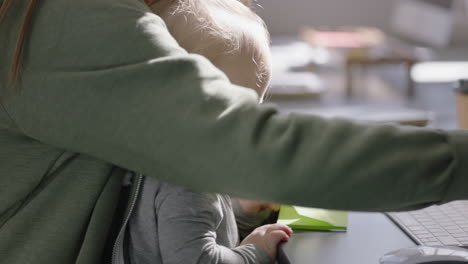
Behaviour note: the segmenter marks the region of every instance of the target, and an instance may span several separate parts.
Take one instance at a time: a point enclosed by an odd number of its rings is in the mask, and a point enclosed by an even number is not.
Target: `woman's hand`
[[[256,213],[262,211],[266,209],[270,209],[274,211],[278,211],[280,206],[277,204],[270,203],[257,201],[244,199],[238,199],[240,206],[242,210],[248,213]]]
[[[292,234],[292,229],[285,225],[281,224],[272,224],[268,225],[261,226],[257,228],[241,242],[241,245],[252,244],[259,247],[264,249],[273,260],[276,259],[277,247],[280,242],[287,242]]]

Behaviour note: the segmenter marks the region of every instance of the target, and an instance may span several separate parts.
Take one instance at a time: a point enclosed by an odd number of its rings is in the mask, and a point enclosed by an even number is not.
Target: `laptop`
[[[468,201],[455,201],[442,205],[435,205],[419,210],[407,212],[397,212],[387,213],[391,220],[399,227],[418,245],[435,246],[455,246],[468,248]]]

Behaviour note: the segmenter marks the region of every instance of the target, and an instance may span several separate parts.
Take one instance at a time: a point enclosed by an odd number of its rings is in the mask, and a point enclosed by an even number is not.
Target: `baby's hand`
[[[285,225],[281,224],[273,224],[261,226],[257,228],[241,242],[241,245],[249,244],[253,244],[259,247],[264,249],[272,259],[276,259],[277,247],[280,242],[286,242],[292,234],[292,229]]]
[[[257,201],[244,199],[238,199],[240,206],[241,207],[243,211],[250,213],[256,213],[263,210],[268,209],[270,209],[274,211],[278,211],[279,209],[279,205],[271,203]]]

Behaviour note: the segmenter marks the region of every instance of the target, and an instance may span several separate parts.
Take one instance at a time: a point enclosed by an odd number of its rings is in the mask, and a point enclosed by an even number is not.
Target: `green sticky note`
[[[279,212],[278,223],[284,224],[294,229],[303,230],[332,231],[344,231],[347,229],[348,213],[344,211],[327,210],[323,209],[301,207],[297,206],[292,206],[282,205]]]

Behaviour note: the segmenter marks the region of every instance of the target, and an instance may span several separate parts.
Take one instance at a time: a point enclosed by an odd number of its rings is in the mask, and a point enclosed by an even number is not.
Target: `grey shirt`
[[[269,216],[269,212],[265,211],[259,214],[249,214],[242,212],[237,202],[226,195],[195,192],[151,178],[145,177],[137,204],[129,225],[129,256],[132,264],[163,263],[217,263],[221,264],[236,263],[274,263],[264,250],[251,244],[239,246],[239,234],[258,225]],[[238,231],[234,209],[238,218],[239,224],[243,229]]]

